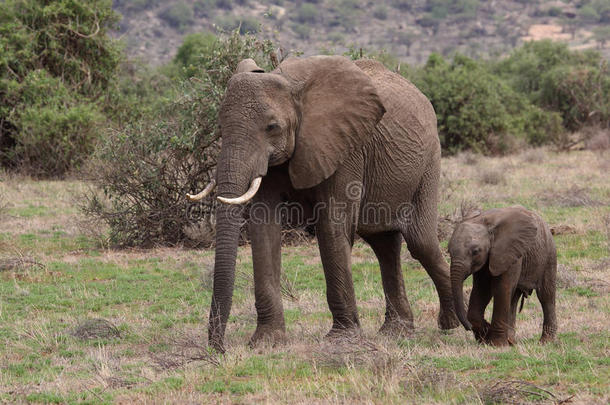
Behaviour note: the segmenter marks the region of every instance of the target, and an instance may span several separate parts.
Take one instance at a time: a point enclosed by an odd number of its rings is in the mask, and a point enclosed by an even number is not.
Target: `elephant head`
[[[294,188],[301,189],[315,186],[332,175],[350,154],[370,139],[373,130],[386,111],[370,78],[347,58],[335,56],[319,56],[301,59],[293,58],[285,60],[273,72],[265,73],[251,60],[242,61],[228,85],[219,113],[219,124],[222,135],[222,148],[218,159],[216,180],[220,204],[217,214],[215,263],[213,295],[209,324],[209,344],[223,351],[223,337],[232,302],[236,253],[239,233],[239,222],[230,204],[243,204],[255,195],[269,167],[287,163],[290,180]],[[199,199],[208,194],[204,191],[188,198]]]
[[[464,307],[463,290],[463,282],[469,275],[487,267],[492,276],[498,276],[511,267],[519,258],[523,256],[528,246],[532,244],[536,235],[537,228],[533,219],[523,208],[512,208],[501,210],[492,209],[458,224],[449,242],[449,251],[451,258],[450,274],[455,307],[459,320],[468,331],[473,327],[467,319]]]

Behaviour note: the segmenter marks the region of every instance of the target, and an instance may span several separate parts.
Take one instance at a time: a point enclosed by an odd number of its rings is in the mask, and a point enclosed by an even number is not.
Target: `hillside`
[[[156,66],[171,59],[185,34],[204,30],[215,32],[219,29],[229,30],[240,26],[243,32],[258,32],[263,37],[273,39],[287,51],[298,51],[308,54],[328,52],[343,52],[351,46],[377,51],[384,50],[411,64],[423,64],[432,51],[447,55],[458,52],[474,57],[503,54],[525,40],[548,38],[568,42],[573,49],[597,48],[608,58],[610,54],[610,0],[549,1],[537,0],[502,1],[496,0],[391,0],[369,1],[347,0],[148,0],[115,0],[113,6],[123,17],[119,35],[126,39],[128,53]]]

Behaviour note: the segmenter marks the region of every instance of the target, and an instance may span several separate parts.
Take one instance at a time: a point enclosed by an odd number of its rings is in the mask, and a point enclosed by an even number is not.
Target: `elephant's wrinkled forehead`
[[[458,225],[455,229],[448,246],[450,251],[463,248],[467,248],[474,243],[480,242],[484,237],[486,233],[486,228],[480,224],[479,224],[465,222]]]
[[[280,76],[275,74],[253,73],[246,72],[234,75],[230,80],[227,87],[224,100],[221,107],[221,113],[234,108],[245,109],[254,113],[259,113],[271,103],[275,100],[283,98],[289,94],[287,80]]]

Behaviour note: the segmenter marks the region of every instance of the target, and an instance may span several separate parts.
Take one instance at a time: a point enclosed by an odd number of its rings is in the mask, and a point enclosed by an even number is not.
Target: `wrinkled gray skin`
[[[556,250],[553,238],[548,227],[538,215],[520,206],[486,211],[477,216],[466,219],[456,227],[449,244],[449,250],[451,258],[451,282],[458,318],[467,330],[472,330],[478,342],[501,346],[515,343],[515,322],[518,303],[522,295],[528,296],[534,288],[543,310],[543,328],[541,342],[552,341],[555,337],[557,328],[555,306],[556,278]],[[473,287],[470,297],[467,316],[464,310],[463,301],[463,280],[473,273]],[[493,295],[494,301],[491,325],[484,320],[484,312]]]
[[[440,298],[439,326],[444,329],[457,327],[459,323],[454,312],[448,268],[442,256],[436,234],[438,189],[440,168],[440,148],[434,111],[430,103],[412,84],[372,60],[353,61],[337,56],[286,59],[271,73],[261,73],[252,61],[242,63],[229,83],[219,116],[222,146],[217,168],[218,196],[233,198],[242,195],[256,176],[264,176],[260,189],[253,199],[253,204],[263,203],[272,210],[283,202],[299,203],[305,210],[305,220],[313,220],[315,205],[317,212],[314,223],[327,285],[327,300],[334,320],[329,336],[358,332],[360,326],[351,274],[350,256],[355,232],[370,244],[379,261],[386,300],[385,322],[380,331],[391,333],[408,333],[413,327],[413,315],[406,296],[400,262],[401,237],[405,239],[412,256],[419,260],[433,280]],[[280,285],[281,263],[281,224],[272,220],[249,224],[253,260],[257,325],[251,344],[264,340],[281,343],[286,336]],[[232,207],[221,203],[217,212],[217,228],[213,294],[209,323],[209,344],[220,351],[224,350],[223,339],[232,301],[239,230]],[[392,215],[388,221],[365,220],[362,208],[372,203],[385,203]],[[403,202],[413,204],[406,220],[400,220],[396,213]],[[333,219],[332,209],[319,209],[320,205],[340,207],[342,220]],[[362,194],[353,188],[362,184]]]

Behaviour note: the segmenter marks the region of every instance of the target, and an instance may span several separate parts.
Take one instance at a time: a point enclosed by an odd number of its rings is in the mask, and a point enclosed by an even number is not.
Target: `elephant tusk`
[[[190,201],[199,201],[201,200],[210,194],[214,189],[216,185],[216,182],[213,178],[208,185],[204,188],[204,190],[199,193],[195,195],[188,193],[187,192],[186,196]]]
[[[256,177],[252,182],[249,189],[246,193],[239,197],[233,198],[227,198],[219,196],[216,198],[220,201],[227,204],[241,204],[246,202],[253,198],[257,192],[260,186],[262,181],[262,177]]]

